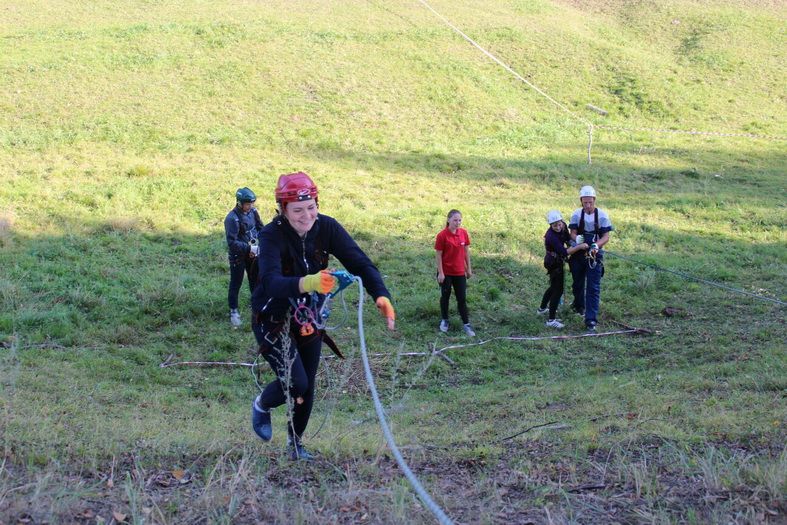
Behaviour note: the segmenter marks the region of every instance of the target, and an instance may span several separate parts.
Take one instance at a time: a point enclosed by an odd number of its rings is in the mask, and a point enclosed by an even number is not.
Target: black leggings
[[[320,359],[322,342],[321,332],[317,331],[308,336],[301,336],[298,332],[299,326],[291,319],[290,344],[286,352],[287,359],[283,357],[281,337],[275,333],[283,325],[270,323],[254,323],[252,327],[260,347],[261,354],[278,378],[266,386],[262,392],[260,404],[263,409],[268,410],[285,404],[287,399],[285,389],[289,384],[289,393],[293,401],[300,396],[304,399],[302,404],[294,403],[291,425],[288,425],[288,435],[295,440],[299,441],[307,426],[313,406],[315,387],[315,379]],[[287,374],[287,363],[291,361],[289,378]]]
[[[257,269],[256,258],[254,258],[243,255],[230,259],[230,280],[228,294],[228,303],[230,309],[238,309],[238,297],[245,273],[248,275],[248,279],[249,287],[252,293],[257,279]]]
[[[446,275],[441,287],[441,291],[440,306],[442,319],[448,319],[448,309],[452,286],[455,292],[458,310],[463,323],[468,325],[469,319],[468,310],[466,300],[467,279],[464,275],[460,276],[452,276]]]
[[[548,270],[549,280],[549,286],[546,290],[542,298],[540,308],[543,309],[549,306],[549,320],[556,319],[556,311],[559,305],[560,299],[564,292],[564,266],[562,264]]]

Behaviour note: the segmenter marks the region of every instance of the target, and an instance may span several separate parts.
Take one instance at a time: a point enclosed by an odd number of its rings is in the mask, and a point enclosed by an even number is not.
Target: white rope
[[[642,131],[647,132],[670,134],[682,134],[708,136],[729,137],[736,137],[757,139],[777,141],[786,141],[787,137],[768,135],[763,135],[744,133],[736,133],[708,131],[672,129],[643,127],[628,127],[596,124],[595,128],[615,131],[638,132]]]
[[[718,288],[740,294],[749,296],[761,300],[772,302],[782,306],[787,305],[787,303],[777,298],[769,297],[726,285],[713,281],[701,278],[682,272],[663,267],[658,265],[605,250],[604,251],[605,254],[638,264],[648,266],[660,271],[673,274],[686,279],[692,280]]]
[[[594,124],[587,119],[575,113],[534,84],[525,78],[476,42],[437,11],[424,0],[417,0],[444,22],[448,26],[489,58],[501,66],[519,80],[544,97],[552,103],[575,119],[585,124],[591,130]],[[591,151],[589,146],[588,151]]]
[[[358,321],[358,328],[360,339],[360,348],[366,377],[380,424],[390,449],[402,471],[421,500],[432,512],[440,523],[445,525],[454,523],[441,508],[434,502],[406,463],[395,443],[392,433],[386,420],[384,411],[377,390],[371,370],[367,353],[363,323],[363,310],[364,292],[362,278],[355,276],[359,286]]]
[[[452,23],[424,0],[417,0],[449,27],[461,36],[485,55],[498,64],[518,79],[575,119],[581,122],[588,127],[588,146],[587,150],[588,164],[592,163],[591,154],[593,139],[593,128],[631,132],[642,131],[656,133],[727,137],[736,137],[777,141],[786,141],[787,137],[744,133],[734,133],[710,131],[686,130],[643,127],[627,127],[595,124],[589,120],[574,112],[518,73],[479,44]]]

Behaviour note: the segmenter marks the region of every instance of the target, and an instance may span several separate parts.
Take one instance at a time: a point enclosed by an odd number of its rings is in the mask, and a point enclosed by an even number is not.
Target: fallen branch
[[[606,484],[589,484],[587,485],[582,485],[578,487],[567,489],[567,492],[572,493],[577,493],[585,491],[602,490],[606,488]]]
[[[499,340],[518,341],[558,340],[565,340],[582,338],[601,337],[626,334],[652,334],[653,332],[649,330],[640,328],[627,328],[629,329],[595,333],[589,333],[573,335],[539,336],[506,336],[496,337],[474,343],[470,343],[458,345],[452,345],[436,350],[435,353],[439,354],[450,350],[468,347],[485,345],[490,342]]]
[[[211,367],[232,366],[252,367],[257,366],[253,363],[239,362],[228,362],[212,361],[208,362],[202,361],[193,361],[171,362],[175,354],[171,354],[164,362],[160,363],[159,368],[165,368],[179,366]],[[421,352],[407,352],[396,354],[399,356],[428,356],[432,355],[431,353]],[[390,357],[395,354],[376,353],[369,356],[382,357]],[[335,359],[336,355],[322,355],[321,359]],[[455,364],[450,358],[442,355],[437,355],[450,363]]]
[[[57,343],[49,342],[47,343],[35,344],[31,344],[25,345],[18,347],[18,350],[31,349],[37,348],[38,349],[52,349],[65,350],[66,347]]]
[[[639,328],[633,327],[622,322],[612,319],[610,319],[611,322],[629,330],[638,330],[642,333],[648,334],[650,335],[655,333],[656,334],[660,333],[660,332],[647,329],[643,328]]]
[[[553,428],[567,428],[571,426],[566,424],[561,424],[557,421],[552,422],[544,423],[542,424],[534,425],[514,434],[498,440],[492,442],[493,444],[497,443],[501,443],[519,436],[537,428],[550,427],[554,425],[561,425]]]
[[[194,361],[172,362],[171,361],[175,354],[170,354],[166,360],[159,365],[160,368],[164,368],[176,366],[188,366],[207,367],[230,366],[236,366],[251,367],[256,366],[252,363],[238,362],[212,362]]]

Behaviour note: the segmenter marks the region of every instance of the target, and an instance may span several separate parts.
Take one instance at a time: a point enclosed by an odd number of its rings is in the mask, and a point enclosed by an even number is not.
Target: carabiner
[[[356,277],[345,270],[338,270],[330,273],[338,280],[338,288],[334,291],[328,293],[325,298],[322,305],[319,310],[315,324],[321,329],[325,327],[331,312],[331,305],[333,298],[347,287],[356,281]]]

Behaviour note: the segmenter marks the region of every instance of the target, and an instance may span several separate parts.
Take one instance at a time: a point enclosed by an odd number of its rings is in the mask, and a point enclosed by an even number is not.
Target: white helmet
[[[580,199],[583,197],[591,197],[596,198],[596,194],[595,190],[592,186],[588,185],[581,187],[579,194]]]
[[[562,221],[563,219],[561,213],[557,210],[552,210],[547,213],[546,218],[548,223],[551,224],[555,222]]]

